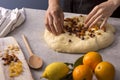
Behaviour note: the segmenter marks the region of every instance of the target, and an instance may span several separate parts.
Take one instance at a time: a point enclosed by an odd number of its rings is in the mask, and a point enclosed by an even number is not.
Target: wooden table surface
[[[16,39],[20,45],[22,49],[25,56],[26,60],[28,60],[29,55],[27,50],[23,42],[21,35],[24,34],[26,35],[28,39],[34,53],[35,53],[43,59],[44,63],[43,67],[41,69],[37,70],[31,69],[32,74],[34,78],[34,80],[39,80],[40,77],[43,71],[47,65],[53,62],[58,61],[67,62],[71,62],[69,63],[75,62],[76,59],[83,55],[84,54],[69,54],[59,53],[54,51],[48,47],[44,40],[43,36],[45,27],[44,22],[45,11],[44,10],[40,10],[32,9],[25,8],[26,16],[26,20],[23,24],[8,35],[8,36],[12,36],[16,38]],[[111,18],[107,21],[111,24],[116,27],[115,41],[110,47],[100,50],[99,51],[102,56],[104,61],[108,61],[112,63],[115,66],[116,72],[115,80],[120,80],[120,75],[119,77],[120,71],[120,63],[119,65],[120,57],[120,19],[118,18]],[[65,17],[69,17],[79,15],[77,14],[69,13],[65,13]],[[44,80],[46,79],[41,79]]]

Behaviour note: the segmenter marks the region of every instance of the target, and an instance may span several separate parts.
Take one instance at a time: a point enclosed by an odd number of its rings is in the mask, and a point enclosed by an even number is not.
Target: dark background
[[[0,7],[9,8],[7,9],[21,8],[23,7],[28,8],[39,9],[46,10],[48,6],[48,0],[0,0]],[[120,6],[119,9],[117,9],[113,14],[117,16],[111,16],[114,17],[119,17],[120,19]],[[63,0],[59,0],[61,1],[61,5],[63,6]]]
[[[23,7],[28,8],[39,9],[46,10],[48,6],[48,0],[0,0],[0,7],[9,8],[7,9],[21,8]],[[63,0],[59,0],[61,1],[61,6],[63,2],[62,3]]]
[[[9,9],[13,9],[17,7],[18,8],[26,7],[27,8],[39,9],[43,9],[43,10],[47,9],[48,4],[48,0],[0,0],[0,7],[4,7]]]

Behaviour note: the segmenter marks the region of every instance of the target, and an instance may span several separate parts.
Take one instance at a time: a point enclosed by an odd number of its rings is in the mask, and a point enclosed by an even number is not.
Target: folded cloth
[[[20,9],[17,8],[12,10],[3,8],[4,7],[0,7],[0,37],[2,37],[6,36],[9,32],[13,31],[16,27],[20,26],[25,20],[25,12],[24,8]]]

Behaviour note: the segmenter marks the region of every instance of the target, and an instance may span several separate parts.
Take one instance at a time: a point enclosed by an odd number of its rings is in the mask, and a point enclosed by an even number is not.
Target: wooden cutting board
[[[0,55],[0,76],[0,80],[25,80],[29,79],[30,80],[34,80],[32,76],[29,68],[24,56],[22,51],[20,47],[15,39],[16,38],[10,37],[6,37],[4,38],[0,38],[0,54],[1,55],[5,54],[3,52],[7,46],[13,44],[13,45],[17,45],[19,49],[18,53],[15,53],[15,54],[22,63],[23,69],[23,71],[19,76],[15,77],[10,77],[9,75],[8,66],[5,66],[3,63],[2,57]]]

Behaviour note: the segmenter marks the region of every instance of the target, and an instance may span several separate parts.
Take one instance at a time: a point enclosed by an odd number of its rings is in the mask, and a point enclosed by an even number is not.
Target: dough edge
[[[48,46],[52,49],[58,52],[65,53],[85,53],[91,51],[97,51],[101,49],[105,48],[109,46],[113,43],[114,39],[115,28],[111,25],[110,24],[106,24],[106,34],[105,32],[101,33],[105,35],[99,35],[94,38],[91,38],[87,40],[82,40],[75,36],[71,36],[67,33],[60,34],[59,36],[56,36],[50,32],[46,29],[45,30],[44,34],[44,38]],[[69,42],[70,39],[72,42]]]

